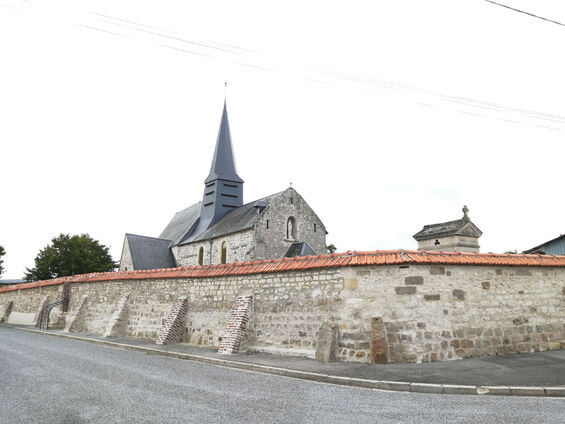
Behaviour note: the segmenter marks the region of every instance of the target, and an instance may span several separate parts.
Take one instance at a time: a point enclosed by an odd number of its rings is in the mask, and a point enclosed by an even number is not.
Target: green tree
[[[328,253],[330,254],[334,253],[337,249],[335,245],[333,244],[331,244],[326,246],[327,250]]]
[[[2,245],[1,247],[0,245],[0,276],[2,275],[4,271],[2,255],[3,257],[5,254],[5,250]]]
[[[30,281],[43,280],[65,276],[95,272],[105,272],[114,270],[117,265],[113,260],[109,253],[109,248],[92,239],[88,234],[74,235],[62,234],[57,237],[52,239],[52,243],[41,250],[35,259],[35,267],[31,269],[26,268],[25,280]]]

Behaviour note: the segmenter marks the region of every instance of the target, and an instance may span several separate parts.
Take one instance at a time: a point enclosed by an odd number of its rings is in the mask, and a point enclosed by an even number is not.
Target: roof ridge
[[[167,241],[171,242],[173,240],[167,239],[163,239],[165,238],[147,236],[137,234],[129,233],[125,233],[126,236],[133,236],[137,237],[153,239]]]

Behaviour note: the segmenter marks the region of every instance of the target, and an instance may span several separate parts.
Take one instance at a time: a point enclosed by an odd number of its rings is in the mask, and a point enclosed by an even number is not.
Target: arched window
[[[286,238],[292,240],[296,240],[297,238],[296,233],[297,235],[297,230],[296,221],[294,217],[289,217],[287,221],[286,228]]]
[[[225,264],[227,259],[227,244],[225,241],[222,243],[221,252],[221,264]]]
[[[204,255],[204,251],[203,247],[201,247],[199,248],[198,257],[198,264],[202,266],[203,264]]]

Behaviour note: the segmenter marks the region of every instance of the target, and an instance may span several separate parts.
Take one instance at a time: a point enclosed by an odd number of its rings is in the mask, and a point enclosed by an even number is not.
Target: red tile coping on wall
[[[230,263],[227,264],[131,271],[84,274],[28,283],[17,284],[4,288],[0,288],[0,292],[6,292],[39,287],[58,285],[68,281],[70,283],[122,280],[174,278],[184,277],[195,278],[217,277],[304,270],[308,269],[342,267],[349,266],[382,265],[417,264],[506,266],[565,267],[565,256],[542,255],[536,254],[506,254],[427,251],[391,250],[389,251],[369,251],[365,252],[353,251],[324,255]]]

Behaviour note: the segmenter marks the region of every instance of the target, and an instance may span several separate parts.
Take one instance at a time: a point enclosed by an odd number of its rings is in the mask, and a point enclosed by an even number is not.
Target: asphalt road
[[[553,398],[435,395],[377,391],[324,384],[213,366],[133,351],[112,348],[4,328],[0,328],[0,423],[276,423],[451,423],[455,422],[498,423],[565,422],[565,400]]]

